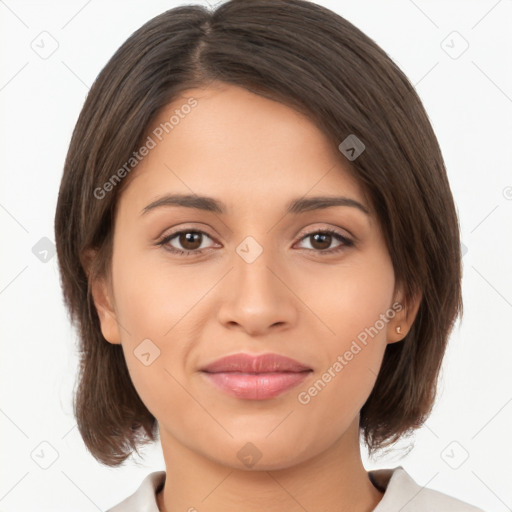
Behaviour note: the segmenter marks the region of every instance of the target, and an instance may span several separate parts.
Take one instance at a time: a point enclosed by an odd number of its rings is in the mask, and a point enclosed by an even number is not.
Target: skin
[[[233,85],[216,83],[205,89],[188,90],[160,113],[147,134],[164,121],[192,95],[199,104],[141,161],[120,197],[115,223],[111,279],[97,279],[92,290],[106,341],[122,345],[130,375],[140,397],[158,421],[167,477],[164,489],[157,497],[160,511],[302,511],[372,511],[383,495],[372,485],[361,460],[358,430],[359,412],[373,388],[387,343],[398,342],[405,336],[417,312],[417,303],[397,313],[308,404],[300,404],[297,393],[308,389],[346,351],[361,332],[372,325],[401,298],[379,222],[357,181],[349,173],[347,160],[310,120],[288,107]],[[278,353],[308,364],[313,370],[302,384],[272,399],[257,401],[237,399],[213,387],[198,370],[216,359],[240,352],[252,354]],[[145,207],[166,193],[188,193],[211,196],[225,203],[227,211],[223,214],[176,206],[161,206],[141,214]],[[351,206],[338,206],[295,214],[285,213],[286,203],[299,197],[343,195],[364,205],[369,214]],[[193,242],[177,236],[166,245],[188,251],[206,248],[202,254],[179,256],[156,243],[166,234],[183,229],[204,231],[206,235]],[[133,353],[145,338],[159,348],[161,354],[147,366]],[[235,250],[250,235],[263,250],[250,264]],[[250,469],[236,455],[250,441],[262,456]],[[319,244],[312,235],[329,228],[355,242],[351,247],[333,237]],[[343,250],[330,254],[321,253],[341,246]]]

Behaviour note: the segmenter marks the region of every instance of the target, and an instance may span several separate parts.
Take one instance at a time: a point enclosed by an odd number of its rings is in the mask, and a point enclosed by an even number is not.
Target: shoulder
[[[458,512],[483,512],[482,510],[455,498],[435,490],[420,486],[412,478],[401,466],[394,469],[385,469],[370,471],[369,474],[376,485],[384,490],[384,496],[373,512],[395,512],[399,510],[403,512],[431,512],[435,511]],[[159,512],[156,500],[156,495],[165,482],[165,471],[159,471],[148,474],[135,492],[120,503],[105,512]]]
[[[159,512],[156,499],[156,495],[163,485],[165,481],[165,471],[157,471],[147,475],[142,482],[137,490],[131,495],[115,506],[107,510],[106,512]]]
[[[482,510],[467,503],[445,494],[441,492],[418,485],[406,471],[401,466],[394,469],[385,469],[370,471],[370,476],[377,486],[385,489],[384,496],[373,512],[394,512],[398,510],[402,512],[431,512],[435,511],[458,512],[483,512]]]

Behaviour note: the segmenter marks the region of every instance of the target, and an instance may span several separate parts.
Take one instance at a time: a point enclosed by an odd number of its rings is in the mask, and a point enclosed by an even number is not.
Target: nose
[[[218,312],[218,319],[226,328],[242,330],[253,337],[290,328],[297,322],[299,301],[293,293],[287,281],[288,274],[276,261],[269,250],[264,250],[253,261],[236,253],[233,258],[233,267],[219,291],[222,302]]]

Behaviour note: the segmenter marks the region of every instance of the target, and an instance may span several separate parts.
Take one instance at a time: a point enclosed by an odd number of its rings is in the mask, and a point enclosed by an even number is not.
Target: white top
[[[392,469],[384,469],[368,471],[370,478],[376,487],[384,491],[383,497],[373,512],[483,512],[482,510],[438,491],[422,487],[415,482],[403,468],[402,466]],[[165,471],[158,471],[149,474],[142,482],[136,492],[106,512],[159,512],[155,495],[161,490],[165,481]]]

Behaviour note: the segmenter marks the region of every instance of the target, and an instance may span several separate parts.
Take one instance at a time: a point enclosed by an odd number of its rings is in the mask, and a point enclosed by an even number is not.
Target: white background
[[[70,0],[66,2],[0,0],[0,59],[1,158],[0,221],[1,229],[0,296],[1,356],[0,425],[0,511],[103,511],[131,494],[149,472],[164,468],[159,444],[145,450],[145,460],[131,461],[118,468],[103,467],[86,451],[75,425],[71,403],[77,363],[75,339],[62,303],[56,256],[43,263],[31,250],[44,236],[53,241],[53,218],[64,159],[72,131],[90,84],[114,52],[134,30],[156,15],[179,4],[173,1],[129,1]],[[341,14],[375,40],[394,59],[417,88],[440,141],[459,213],[463,243],[467,249],[464,259],[464,318],[453,334],[443,368],[436,408],[425,426],[415,435],[415,448],[406,455],[398,449],[375,461],[364,460],[368,469],[403,465],[419,484],[451,494],[491,512],[512,510],[511,461],[512,393],[512,341],[509,328],[512,318],[512,47],[512,0],[448,1],[321,1],[317,2]],[[45,49],[58,44],[56,51],[44,60],[32,49],[45,36]],[[470,47],[455,59],[464,47],[463,37]]]

